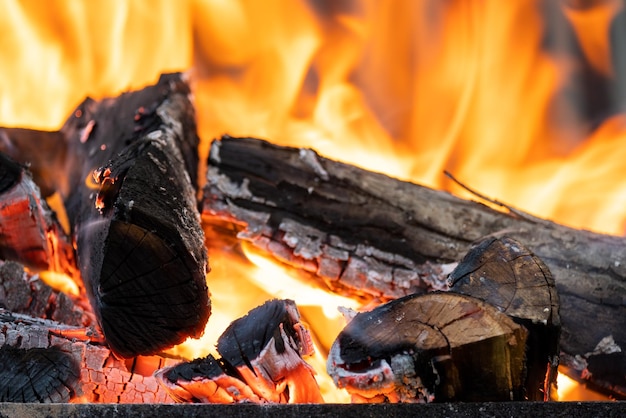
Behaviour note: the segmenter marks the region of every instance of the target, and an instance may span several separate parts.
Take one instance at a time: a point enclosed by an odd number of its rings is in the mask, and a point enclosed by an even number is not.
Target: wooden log
[[[300,315],[294,302],[290,300],[281,300],[273,299],[252,310],[246,315],[232,322],[219,338],[217,344],[217,350],[221,357],[217,359],[211,355],[159,371],[157,375],[159,382],[171,392],[173,397],[179,401],[233,403],[247,402],[264,403],[317,403],[323,400],[312,369],[301,357],[313,354],[313,346],[310,334],[300,322]]]
[[[190,90],[180,74],[163,75],[156,85],[99,102],[87,99],[61,129],[68,140],[69,193],[63,197],[76,239],[79,268],[88,288],[91,303],[108,342],[116,355],[126,358],[154,353],[202,334],[210,313],[210,304],[206,282],[208,263],[195,192],[198,138],[195,131],[194,109],[189,99]]]
[[[77,287],[82,287],[79,279],[72,245],[55,216],[41,195],[39,187],[33,181],[28,170],[0,152],[0,259],[18,261],[35,271],[42,271],[47,270],[68,275],[77,283]]]
[[[0,386],[0,394],[2,401],[62,402],[151,403],[167,403],[172,402],[165,390],[159,386],[151,372],[140,373],[135,371],[134,362],[127,363],[115,357],[105,344],[97,329],[90,327],[72,326],[49,320],[11,312],[0,308],[0,351],[0,357],[5,362],[9,361],[15,366],[10,370],[4,367],[0,371],[2,379]],[[35,387],[7,387],[17,379],[27,379]],[[156,367],[160,368],[173,364],[172,360],[162,359]],[[56,392],[52,392],[53,387],[48,383],[60,383]],[[48,377],[37,374],[35,370],[45,373]],[[74,379],[78,369],[78,380]],[[5,357],[8,352],[11,359]]]
[[[489,236],[508,236],[522,243],[548,266],[555,280],[560,299],[562,328],[560,343],[563,355],[561,363],[569,367],[572,375],[581,377],[592,357],[599,355],[596,346],[610,336],[623,355],[626,351],[626,329],[621,321],[626,314],[626,239],[574,229],[515,211],[499,211],[479,203],[323,158],[311,150],[276,146],[256,139],[224,137],[211,145],[203,205],[203,218],[206,223],[223,223],[235,230],[238,236],[279,259],[311,273],[309,278],[321,281],[329,289],[367,298],[392,299],[408,294],[446,288],[445,279],[455,263],[465,255],[473,242]],[[606,386],[616,396],[626,396],[626,388],[604,381],[605,377],[594,373],[591,381]]]
[[[85,100],[73,113],[58,133],[37,133],[27,130],[5,129],[0,132],[0,148],[30,163],[33,170],[44,181],[46,191],[57,191],[62,195],[76,243],[78,262],[90,301],[109,344],[115,353],[122,357],[151,354],[201,334],[210,314],[210,303],[205,279],[208,264],[195,193],[198,141],[193,107],[189,99],[190,91],[181,74],[163,75],[156,85],[101,101]],[[50,148],[49,144],[59,142],[59,135],[65,140],[48,160],[35,152],[39,140],[44,149]]]
[[[485,401],[520,400],[524,397],[524,379],[526,330],[496,308],[475,298],[450,292],[446,293],[437,292],[423,295],[411,295],[388,302],[370,311],[357,314],[340,333],[330,350],[327,369],[338,387],[347,389],[352,395],[355,402],[404,402]]]
[[[559,358],[559,339],[561,327],[559,312],[559,301],[554,280],[547,266],[520,243],[510,238],[504,237],[500,238],[490,237],[479,243],[468,252],[448,278],[450,291],[472,296],[491,304],[525,327],[528,332],[525,354],[525,391],[524,398],[533,401],[549,401],[556,393],[556,381]]]

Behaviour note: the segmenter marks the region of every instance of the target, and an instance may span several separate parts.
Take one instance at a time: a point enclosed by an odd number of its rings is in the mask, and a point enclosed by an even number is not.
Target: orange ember
[[[374,0],[352,1],[137,0],[125,1],[95,0],[84,2],[26,0],[5,2],[0,19],[0,92],[0,125],[56,130],[84,96],[99,98],[153,83],[162,72],[188,71],[192,77],[201,146],[201,160],[205,162],[210,140],[225,134],[262,137],[282,145],[311,147],[325,156],[470,198],[475,198],[442,174],[446,170],[475,190],[520,209],[573,227],[620,235],[626,231],[626,141],[626,82],[615,66],[626,58],[615,54],[626,37],[613,22],[625,10],[623,1],[504,1]],[[288,273],[249,254],[250,261],[237,258],[238,267],[225,266],[235,255],[211,256],[210,287],[214,298],[213,314],[205,338],[173,349],[175,353],[192,357],[208,353],[226,324],[269,298],[295,289]],[[303,306],[305,320],[325,315],[324,325],[312,324],[324,354],[342,324],[329,307],[351,305],[352,301],[306,289],[289,296]],[[286,280],[281,289],[262,287],[267,276]],[[247,294],[231,280],[233,276],[250,276]],[[95,181],[114,181],[105,173]],[[53,281],[53,272],[41,276]],[[94,179],[85,180],[96,189]],[[347,400],[339,394],[335,402]]]

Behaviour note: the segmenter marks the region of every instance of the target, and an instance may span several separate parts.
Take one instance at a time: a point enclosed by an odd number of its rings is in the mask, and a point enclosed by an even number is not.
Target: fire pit
[[[114,82],[138,88],[120,96],[119,85],[71,89],[68,101],[94,94],[74,110],[59,129],[59,114],[42,115],[38,127],[25,120],[28,112],[13,106],[1,124],[24,127],[1,129],[0,151],[29,168],[3,159],[4,214],[8,229],[3,258],[17,260],[29,268],[12,276],[26,277],[28,300],[41,300],[46,309],[27,311],[12,289],[3,308],[3,345],[27,351],[60,347],[71,356],[60,379],[70,395],[34,391],[41,400],[103,403],[195,401],[206,399],[198,380],[221,387],[225,401],[320,402],[312,387],[319,384],[327,402],[477,401],[469,406],[441,405],[459,412],[490,411],[483,401],[555,398],[556,368],[616,399],[625,396],[624,330],[619,321],[625,309],[623,214],[608,207],[619,200],[620,185],[609,185],[596,201],[570,173],[578,168],[595,189],[600,180],[593,156],[615,155],[615,162],[603,161],[604,172],[618,179],[621,147],[602,152],[623,138],[624,81],[619,75],[624,59],[616,45],[624,14],[623,3],[610,1],[586,4],[541,2],[518,5],[316,3],[259,6],[185,4],[175,10],[164,4],[142,15],[140,1],[129,5],[129,20],[181,15],[172,31],[186,34],[179,49],[156,38],[157,45],[183,53],[157,65],[158,73],[172,65],[191,72],[165,75],[151,87],[144,76],[129,81],[117,76]],[[438,313],[408,316],[443,336],[439,345],[427,341],[430,331],[381,347],[348,333],[334,341],[345,324],[329,307],[343,306],[346,318],[364,310],[397,331],[385,308],[405,318],[393,303],[424,293],[415,306],[435,313],[460,303],[456,319],[493,317],[487,337],[467,338],[467,327],[446,334]],[[241,364],[212,346],[227,339],[226,325],[271,299],[300,307],[312,339],[294,311],[270,327],[263,344],[248,352],[246,336],[238,334],[230,345],[244,354]],[[254,34],[260,12],[277,23],[258,44],[230,43]],[[153,373],[212,353],[202,372]],[[492,42],[523,30],[526,35],[517,41],[520,64],[509,66],[510,50]],[[315,352],[332,357],[327,366],[321,357],[316,384],[299,356]],[[32,27],[47,27],[28,4],[11,6]],[[85,19],[120,19],[88,5]],[[487,348],[504,361],[468,362]],[[599,94],[574,81],[582,78],[617,93]],[[543,23],[550,21],[568,28],[565,43]],[[585,36],[592,22],[603,24],[602,38]],[[293,407],[300,413],[324,413],[324,405]],[[60,26],[75,27],[79,21],[59,11]],[[39,278],[51,283],[58,272],[68,287],[39,285]],[[70,413],[89,413],[95,405],[75,406]],[[499,410],[535,408],[512,402]],[[465,390],[465,386],[479,382],[490,390]],[[190,45],[194,33],[194,63],[187,62]],[[594,210],[584,210],[578,200],[587,198]],[[597,42],[606,46],[606,55],[594,53]],[[389,21],[408,21],[408,25],[389,28]],[[101,81],[107,72],[101,67],[93,77]],[[471,348],[492,338],[480,351]],[[381,413],[374,405],[361,411]],[[232,278],[250,276],[244,284]],[[263,370],[282,365],[265,376]]]

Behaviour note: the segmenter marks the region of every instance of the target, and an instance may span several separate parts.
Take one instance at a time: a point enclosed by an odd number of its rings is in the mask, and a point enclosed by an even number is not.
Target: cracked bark
[[[277,146],[257,139],[224,137],[212,143],[203,200],[203,220],[221,232],[229,229],[259,250],[309,273],[307,277],[333,291],[368,299],[392,299],[414,293],[446,288],[445,281],[454,264],[464,256],[474,242],[489,236],[510,237],[522,243],[548,266],[555,280],[561,303],[562,332],[560,340],[563,364],[569,367],[571,375],[599,384],[617,396],[625,396],[626,386],[619,380],[606,382],[601,374],[586,375],[588,360],[595,356],[612,355],[620,347],[622,357],[626,347],[626,330],[622,320],[626,315],[626,239],[574,229],[528,215],[496,210],[479,203],[324,158],[310,150]],[[612,349],[603,350],[597,346],[609,336],[613,341]]]

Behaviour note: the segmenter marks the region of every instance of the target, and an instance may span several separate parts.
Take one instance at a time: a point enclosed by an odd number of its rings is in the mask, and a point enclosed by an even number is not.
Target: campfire
[[[626,332],[621,319],[626,315],[624,190],[621,183],[625,104],[623,2],[328,2],[134,2],[117,9],[91,1],[74,8],[62,3],[43,14],[38,3],[13,3],[1,21],[8,34],[5,61],[0,136],[0,365],[0,401],[74,403],[412,403],[624,399],[626,395]],[[568,377],[581,395],[565,394]]]

